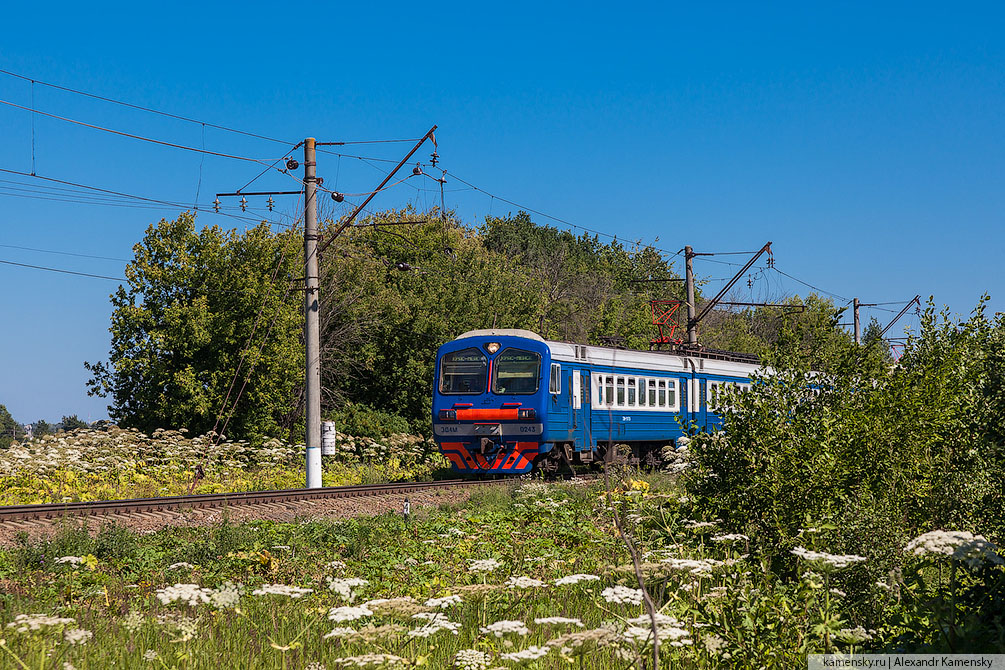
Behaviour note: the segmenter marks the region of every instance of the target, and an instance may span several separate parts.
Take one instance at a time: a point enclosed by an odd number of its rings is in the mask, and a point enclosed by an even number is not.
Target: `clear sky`
[[[751,251],[772,240],[777,269],[844,298],[881,303],[931,295],[957,313],[968,314],[983,291],[992,293],[992,309],[1003,310],[1001,256],[1005,247],[1005,11],[999,3],[747,3],[695,8],[703,3],[382,3],[371,12],[371,3],[109,3],[103,6],[58,2],[9,4],[0,27],[0,70],[294,143],[309,135],[327,141],[418,137],[437,123],[438,151],[447,174],[447,203],[470,223],[518,209],[451,180],[451,173],[493,194],[582,226],[676,251],[688,243],[700,251]],[[102,419],[107,401],[86,396],[84,362],[105,359],[109,346],[109,294],[117,283],[0,264],[0,399],[19,421],[58,420],[64,413]],[[0,105],[0,168],[28,172],[36,174],[173,203],[209,205],[216,192],[236,190],[261,171],[262,165],[144,143]],[[119,198],[94,203],[56,183],[0,172],[0,260],[118,277],[147,225],[181,208]],[[160,140],[270,161],[285,155],[284,145],[114,105],[0,74],[0,100]],[[350,193],[373,189],[386,163],[321,154],[318,169],[328,185]],[[434,182],[410,180],[377,196],[373,208],[435,205]],[[773,299],[809,290],[779,273],[765,272],[739,295]],[[393,160],[407,152],[406,144],[348,145],[342,152]],[[697,272],[713,280],[731,275],[730,265],[698,260]],[[298,188],[287,176],[270,173],[254,184],[264,190]],[[202,212],[201,224],[245,225],[239,220]],[[295,200],[281,198],[273,219],[295,214]],[[15,247],[106,257],[68,256]],[[891,312],[863,312],[886,322]]]

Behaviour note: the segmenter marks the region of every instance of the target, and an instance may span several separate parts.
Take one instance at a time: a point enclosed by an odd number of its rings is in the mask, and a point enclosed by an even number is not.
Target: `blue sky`
[[[273,3],[86,6],[52,1],[35,9],[23,3],[6,8],[0,35],[0,69],[201,120],[296,142],[308,135],[324,141],[418,137],[435,123],[443,168],[489,192],[577,224],[674,251],[689,243],[700,251],[749,250],[772,239],[778,269],[838,295],[870,302],[905,300],[919,293],[966,315],[986,290],[1000,311],[1005,200],[1005,22],[1000,4],[949,7],[946,3],[717,5],[550,3],[385,3],[371,12],[366,3],[286,7]],[[55,420],[72,412],[93,420],[105,416],[105,400],[86,397],[84,363],[107,356],[111,282],[0,264],[0,399],[20,421]],[[40,175],[178,203],[211,203],[214,192],[235,190],[262,170],[259,165],[166,148],[35,116],[34,169]],[[126,260],[148,224],[178,214],[178,207],[118,207],[53,200],[58,185],[0,172],[0,256],[3,260],[120,277],[125,262],[15,249],[26,247]],[[280,145],[120,107],[36,84],[33,104],[43,111],[154,138],[271,161],[287,151]],[[24,111],[0,105],[0,169],[32,170],[32,117]],[[371,190],[381,178],[380,162],[321,155],[318,173],[346,193]],[[517,209],[449,180],[446,202],[470,222]],[[439,196],[408,182],[377,196],[375,208],[434,204]],[[776,273],[765,273],[739,296],[774,299],[809,289]],[[29,107],[31,85],[0,74],[0,99]],[[396,160],[406,144],[348,146],[344,152]],[[727,277],[731,266],[700,260],[697,271],[709,279]],[[255,184],[265,189],[292,188],[289,178],[269,174]],[[234,219],[203,213],[199,222],[242,226]],[[275,216],[295,215],[293,200],[284,200]],[[865,312],[886,322],[891,312]]]

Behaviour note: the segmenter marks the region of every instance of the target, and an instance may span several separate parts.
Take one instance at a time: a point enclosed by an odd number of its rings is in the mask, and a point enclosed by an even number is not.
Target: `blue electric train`
[[[562,463],[590,463],[605,457],[614,444],[627,444],[632,450],[634,459],[657,459],[660,449],[683,435],[685,426],[714,429],[721,421],[718,397],[726,384],[749,389],[751,374],[760,369],[755,358],[741,355],[644,351],[546,341],[531,331],[507,329],[469,331],[439,348],[436,359],[432,417],[435,440],[456,471],[480,474],[522,474],[536,467],[552,471]]]

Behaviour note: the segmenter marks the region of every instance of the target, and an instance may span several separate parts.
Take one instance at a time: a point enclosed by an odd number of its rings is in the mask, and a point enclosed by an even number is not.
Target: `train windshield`
[[[439,388],[441,394],[479,394],[485,392],[487,372],[487,358],[478,348],[468,348],[446,354],[441,358]]]
[[[512,348],[508,348],[499,354],[495,359],[493,372],[492,391],[497,394],[531,394],[536,393],[539,387],[540,376],[541,356],[533,352]]]

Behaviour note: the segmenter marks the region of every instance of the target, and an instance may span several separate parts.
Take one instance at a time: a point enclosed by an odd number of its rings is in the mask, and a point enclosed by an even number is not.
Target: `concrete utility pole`
[[[316,159],[316,138],[305,138],[304,145],[305,225],[304,240],[306,283],[304,311],[305,321],[306,376],[305,383],[306,411],[306,488],[320,488],[322,484],[321,451],[321,418],[320,401],[321,389],[319,316],[318,225]]]
[[[697,345],[697,324],[696,320],[695,291],[693,269],[693,260],[694,254],[691,246],[685,246],[685,263],[686,275],[685,279],[686,285],[687,330],[688,343],[691,347]]]
[[[859,300],[856,296],[853,300],[854,334],[854,341],[856,345],[861,344],[860,319],[859,314],[859,309],[860,305]]]

